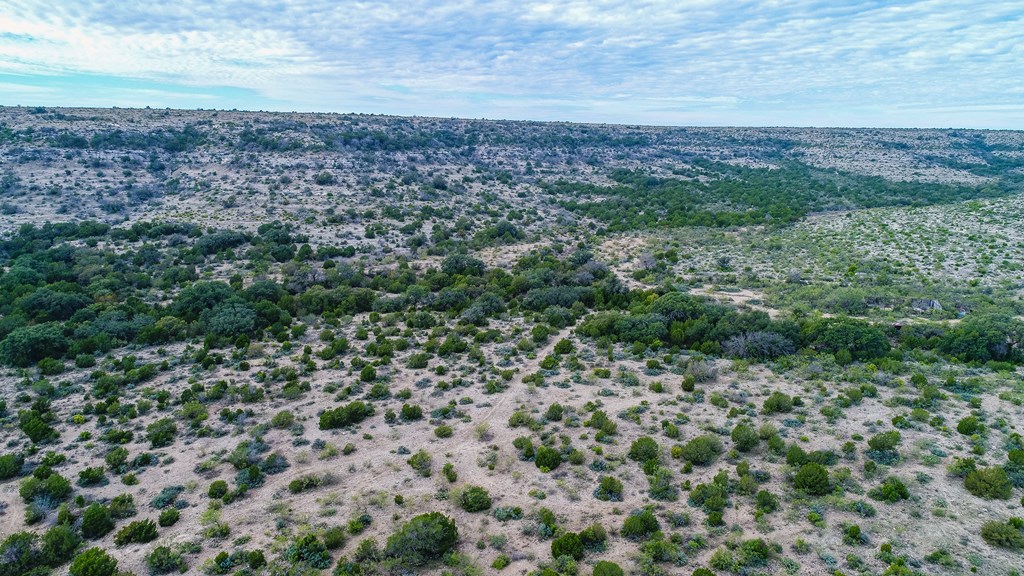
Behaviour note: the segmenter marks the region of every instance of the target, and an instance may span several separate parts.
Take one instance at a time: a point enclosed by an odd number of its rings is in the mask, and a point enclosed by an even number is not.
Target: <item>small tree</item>
[[[628,516],[624,521],[623,527],[621,531],[622,535],[630,539],[637,540],[641,540],[653,533],[659,530],[660,526],[656,518],[649,508],[644,508]]]
[[[805,491],[809,494],[818,496],[828,494],[831,490],[828,472],[824,467],[819,464],[813,463],[807,463],[801,466],[794,479],[794,486],[798,489]]]
[[[98,503],[94,503],[85,509],[82,515],[81,531],[84,537],[88,539],[97,539],[103,537],[114,528],[114,523],[109,510],[106,506]]]
[[[21,475],[23,464],[24,466],[24,457],[19,453],[14,454],[5,454],[0,457],[0,481],[10,479]]]
[[[174,421],[169,418],[164,418],[150,424],[147,428],[147,438],[150,442],[152,448],[166,447],[172,443],[177,432],[177,427]]]
[[[477,486],[468,486],[461,494],[459,501],[461,507],[468,512],[476,512],[486,510],[490,508],[492,504],[492,500],[489,494],[484,488]]]
[[[868,495],[874,499],[884,501],[888,503],[894,503],[899,501],[908,499],[910,497],[909,492],[905,485],[900,479],[890,476],[884,480],[880,486],[868,492]]]
[[[957,431],[962,434],[968,436],[978,433],[982,429],[982,425],[976,417],[972,416],[967,416],[960,420],[957,425]]]
[[[43,535],[41,552],[45,563],[52,566],[58,566],[63,564],[71,558],[82,540],[72,527],[67,525],[56,525]]]
[[[426,451],[421,449],[410,457],[407,462],[420,476],[427,477],[431,476],[432,460],[431,454]]]
[[[682,447],[681,454],[682,458],[688,462],[697,465],[706,465],[710,464],[722,453],[723,449],[721,441],[715,436],[709,435],[705,435],[693,439],[688,442]]]
[[[212,482],[208,490],[208,497],[212,499],[222,499],[228,492],[229,488],[227,482],[223,480],[217,480]]]
[[[968,473],[965,478],[964,485],[969,492],[976,496],[987,499],[1008,499],[1012,494],[1012,484],[1009,477],[1003,468],[997,467],[991,467],[974,470]]]
[[[291,564],[304,563],[314,568],[323,569],[330,567],[331,557],[324,542],[315,534],[307,534],[298,539],[286,548],[284,556]]]
[[[555,449],[545,446],[541,446],[536,450],[535,465],[540,469],[550,471],[556,469],[562,463],[561,453]]]
[[[898,445],[901,440],[901,434],[897,431],[889,431],[891,432],[880,433],[875,435],[867,441],[870,449],[880,452],[889,452],[894,450]]]
[[[93,547],[76,556],[69,568],[70,576],[111,576],[116,572],[118,561],[108,555],[106,551],[100,548]]]
[[[552,557],[556,559],[563,556],[568,556],[577,561],[583,559],[584,551],[583,545],[578,534],[571,532],[567,532],[552,541],[551,546]]]
[[[622,497],[623,485],[621,481],[612,476],[602,476],[599,480],[599,485],[593,494],[597,499],[605,501],[622,501]]]
[[[115,536],[114,541],[116,545],[120,546],[131,543],[146,543],[155,540],[158,536],[156,525],[153,521],[148,520],[136,521],[130,523],[119,531]]]
[[[146,563],[149,569],[152,574],[164,574],[172,572],[184,572],[187,566],[180,553],[173,550],[166,546],[157,546],[146,558]]]
[[[738,451],[743,452],[747,452],[757,447],[760,441],[760,438],[756,430],[751,426],[744,424],[739,424],[732,430],[731,437]]]
[[[657,459],[659,455],[659,447],[656,441],[652,438],[647,436],[643,436],[634,441],[631,446],[628,455],[630,459],[639,462],[644,462]]]
[[[438,512],[432,512],[414,517],[388,538],[384,551],[386,557],[399,559],[402,563],[411,566],[421,566],[432,560],[438,559],[454,547],[458,539],[458,532],[454,521]]]
[[[360,373],[360,380],[364,382],[371,382],[377,379],[377,373],[374,367],[368,364],[369,365],[364,366]]]
[[[981,531],[981,535],[984,541],[990,545],[1000,547],[1012,549],[1024,549],[1024,521],[1019,518],[1011,518],[1008,522],[990,521],[983,524]]]
[[[599,561],[594,565],[593,576],[624,576],[624,572],[618,564],[608,561]]]

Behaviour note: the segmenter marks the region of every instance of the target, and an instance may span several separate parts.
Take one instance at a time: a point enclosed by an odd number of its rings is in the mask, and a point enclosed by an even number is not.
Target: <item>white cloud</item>
[[[675,122],[691,117],[726,124],[764,122],[803,124],[848,117],[900,124],[899,118],[881,111],[898,109],[903,102],[925,102],[934,108],[986,105],[984,122],[998,121],[998,110],[1020,96],[1024,57],[1024,5],[1013,1],[911,0],[894,5],[880,0],[858,3],[793,0],[770,2],[709,0],[691,1],[632,0],[354,1],[309,0],[129,3],[118,0],[9,0],[0,17],[0,73],[51,75],[87,73],[193,86],[230,86],[254,91],[291,109],[346,110],[554,119],[551,114],[567,114],[569,120]],[[410,93],[396,93],[385,86],[404,86]],[[936,111],[931,117],[939,124],[947,120]],[[971,123],[967,112],[956,117]],[[0,86],[0,100],[10,95]]]

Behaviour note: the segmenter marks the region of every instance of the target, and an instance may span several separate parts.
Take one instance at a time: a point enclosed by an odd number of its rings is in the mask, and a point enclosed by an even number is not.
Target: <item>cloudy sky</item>
[[[0,4],[0,105],[33,105],[210,108],[384,113],[388,114],[682,125],[781,125],[1024,128],[1024,2],[995,0],[871,1],[783,0],[748,2],[743,0],[383,1],[312,0],[246,1],[3,0]]]

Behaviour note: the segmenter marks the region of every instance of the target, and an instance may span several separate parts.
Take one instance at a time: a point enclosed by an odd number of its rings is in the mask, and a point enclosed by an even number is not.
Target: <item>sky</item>
[[[401,115],[665,125],[947,127],[1024,129],[1024,0],[823,1],[819,0],[637,0],[495,1],[199,0],[3,0],[0,4],[0,105],[185,108],[372,113]]]

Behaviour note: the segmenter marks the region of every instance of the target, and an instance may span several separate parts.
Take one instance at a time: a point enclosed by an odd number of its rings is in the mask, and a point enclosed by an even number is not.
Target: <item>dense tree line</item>
[[[854,319],[771,320],[764,312],[742,312],[678,292],[630,291],[584,248],[564,258],[547,248],[525,255],[511,271],[486,268],[481,261],[464,254],[452,254],[438,267],[416,273],[404,264],[394,269],[371,272],[326,246],[315,252],[287,226],[270,222],[251,235],[226,231],[203,231],[175,223],[138,223],[124,230],[85,222],[24,227],[0,245],[5,270],[0,278],[0,361],[24,367],[48,359],[72,358],[107,351],[127,343],[160,344],[202,335],[210,345],[224,344],[243,336],[285,338],[296,318],[310,313],[327,319],[364,312],[401,313],[413,320],[423,313],[442,313],[480,327],[491,317],[508,312],[530,314],[556,327],[571,325],[590,314],[580,328],[581,334],[628,343],[661,344],[762,360],[791,353],[798,348],[811,348],[861,361],[884,356],[892,344],[929,349],[966,361],[1021,361],[1022,322],[999,314],[970,317],[956,326],[935,325],[898,332]],[[281,282],[260,278],[243,287],[240,276],[230,282],[198,280],[196,267],[211,257],[281,264],[288,273]],[[100,238],[131,241],[133,247],[122,254],[90,247],[91,240]],[[174,294],[168,304],[150,303],[149,292],[156,287]],[[165,239],[176,237],[173,247]]]
[[[617,185],[605,186],[560,180],[546,184],[547,193],[554,195],[566,209],[591,217],[600,222],[608,233],[688,226],[728,227],[767,224],[775,226],[793,223],[816,211],[887,206],[919,206],[1012,194],[1020,188],[1012,182],[1002,180],[977,186],[891,181],[883,178],[841,173],[829,173],[790,161],[778,168],[749,168],[701,159],[692,159],[692,168],[679,171],[686,179],[653,176],[641,170],[615,169],[609,176]]]

